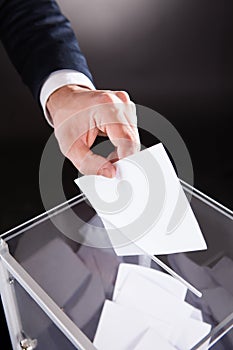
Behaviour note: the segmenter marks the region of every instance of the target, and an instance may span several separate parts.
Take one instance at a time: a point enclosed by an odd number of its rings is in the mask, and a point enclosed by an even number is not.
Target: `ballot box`
[[[201,349],[226,350],[233,349],[233,231],[232,212],[223,206],[182,181],[182,188],[191,201],[192,208],[207,244],[207,250],[158,256],[118,256],[109,243],[107,234],[99,217],[82,194],[20,225],[1,235],[0,252],[0,288],[3,305],[13,349],[52,349],[61,350],[66,349],[93,350],[136,349],[134,350],[167,349]],[[101,234],[95,234],[95,227],[101,228]],[[95,239],[87,241],[90,236]]]

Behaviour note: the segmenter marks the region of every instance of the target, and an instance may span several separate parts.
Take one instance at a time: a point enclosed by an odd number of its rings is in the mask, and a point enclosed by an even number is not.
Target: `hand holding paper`
[[[161,143],[152,147],[137,153],[127,158],[122,159],[115,163],[117,172],[115,178],[111,179],[93,175],[81,177],[75,181],[86,196],[102,220],[107,230],[114,249],[118,255],[138,255],[147,253],[151,255],[165,254],[206,249],[206,244],[194,215],[170,161]]]

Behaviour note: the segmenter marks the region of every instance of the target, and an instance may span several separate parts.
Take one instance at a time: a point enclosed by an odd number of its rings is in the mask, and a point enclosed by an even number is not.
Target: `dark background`
[[[59,0],[63,11],[71,21],[82,49],[86,56],[97,87],[103,89],[126,89],[135,103],[150,107],[166,117],[176,128],[184,140],[191,155],[194,169],[194,186],[228,207],[232,208],[232,187],[233,167],[232,163],[233,73],[233,0],[100,0],[92,3],[82,0]],[[38,173],[40,158],[44,146],[52,130],[47,124],[39,108],[15,71],[2,47],[0,47],[0,57],[1,97],[0,102],[1,124],[0,131],[1,175],[0,229],[1,233],[44,211],[39,194]],[[77,193],[73,180],[78,173],[67,162],[64,180],[68,189],[67,196],[71,197]],[[142,143],[148,143],[149,135],[143,135]],[[7,330],[3,327],[2,334]]]

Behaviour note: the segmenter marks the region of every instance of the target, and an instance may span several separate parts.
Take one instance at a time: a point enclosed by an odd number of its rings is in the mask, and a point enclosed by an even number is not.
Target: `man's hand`
[[[85,87],[74,85],[68,85],[55,91],[49,98],[46,106],[50,114],[55,130],[55,134],[62,152],[74,165],[78,170],[84,174],[96,174],[111,177],[115,177],[115,168],[110,159],[120,159],[140,150],[140,142],[138,133],[136,111],[135,106],[126,92],[122,91],[96,90],[91,90]],[[108,136],[115,148],[114,152],[106,158],[93,153],[90,149],[98,135],[103,136]]]

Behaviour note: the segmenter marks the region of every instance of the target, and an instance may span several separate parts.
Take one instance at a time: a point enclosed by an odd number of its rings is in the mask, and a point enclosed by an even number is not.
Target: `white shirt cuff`
[[[54,72],[49,75],[42,87],[40,93],[40,100],[43,111],[46,119],[51,126],[53,126],[52,122],[51,117],[46,107],[46,104],[49,97],[53,92],[62,87],[66,85],[72,84],[85,86],[93,90],[95,89],[94,85],[93,84],[89,78],[84,74],[80,72],[73,70],[66,69],[62,69]]]

